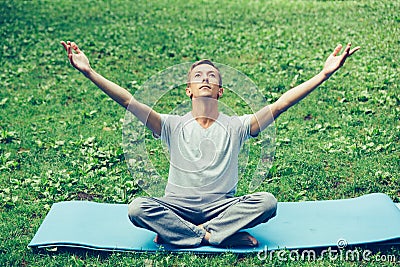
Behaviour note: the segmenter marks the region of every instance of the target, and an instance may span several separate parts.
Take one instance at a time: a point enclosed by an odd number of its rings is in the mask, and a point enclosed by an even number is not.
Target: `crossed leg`
[[[157,233],[156,242],[163,242],[179,246],[186,247],[199,246],[204,238],[206,231],[198,227],[194,224],[179,215],[190,212],[183,207],[176,206],[168,203],[164,200],[148,197],[139,197],[132,201],[128,208],[128,217],[135,226],[147,229]]]
[[[154,241],[158,243],[164,242],[179,246],[198,246],[202,244],[208,244],[216,246],[232,247],[241,246],[253,247],[258,245],[258,240],[246,232],[238,232],[242,229],[250,228],[267,221],[275,215],[277,202],[275,198],[269,193],[257,193],[240,197],[229,198],[202,206],[195,213],[193,210],[171,204],[159,199],[151,198],[139,198],[134,200],[129,207],[129,217],[136,226],[148,229],[158,233]]]
[[[241,231],[242,232],[237,232],[234,234],[228,237],[223,241],[219,244],[219,246],[224,247],[256,247],[258,246],[258,242],[256,238],[251,235],[247,232]],[[211,234],[208,232],[206,232],[201,244],[205,245],[209,245],[209,241]],[[153,241],[158,244],[162,244],[167,243],[157,234],[154,239]],[[197,226],[202,229],[204,229],[202,225]]]
[[[260,192],[231,199],[230,205],[222,210],[218,209],[211,210],[212,218],[202,225],[206,232],[210,233],[208,241],[211,245],[222,246],[258,246],[258,241],[248,233],[240,231],[241,230],[251,228],[261,223],[264,223],[276,215],[277,201],[272,194],[264,192]]]

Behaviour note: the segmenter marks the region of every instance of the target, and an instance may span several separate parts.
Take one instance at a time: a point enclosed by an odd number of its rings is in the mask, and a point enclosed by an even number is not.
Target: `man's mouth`
[[[203,85],[199,88],[202,89],[211,89],[211,86],[207,85]]]

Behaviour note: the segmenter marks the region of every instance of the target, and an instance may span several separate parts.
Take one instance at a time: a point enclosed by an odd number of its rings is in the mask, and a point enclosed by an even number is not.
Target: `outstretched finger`
[[[335,56],[339,53],[342,48],[342,45],[340,44],[334,49],[334,53],[333,51],[332,55]]]
[[[349,54],[350,49],[351,47],[351,43],[348,43],[344,51],[343,56],[348,56]]]
[[[358,46],[356,47],[351,50],[350,49],[349,56],[350,56],[360,49],[360,46]]]
[[[342,66],[347,58],[350,54],[349,53],[351,45],[351,43],[348,43],[342,55],[341,56],[341,60],[340,65]]]
[[[71,44],[73,49],[78,53],[81,53],[81,51],[78,46],[77,46],[75,42],[71,42],[73,43]]]
[[[67,52],[68,48],[67,50],[67,44],[63,41],[59,42],[61,43],[61,46],[62,44],[64,48]]]
[[[67,51],[68,57],[70,61],[71,63],[72,61],[72,55],[71,46],[71,42],[69,41],[67,41]]]

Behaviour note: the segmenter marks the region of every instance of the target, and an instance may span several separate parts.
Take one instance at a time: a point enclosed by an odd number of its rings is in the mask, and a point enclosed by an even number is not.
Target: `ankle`
[[[202,241],[202,244],[207,244],[207,245],[209,244],[209,240],[211,236],[211,234],[207,231],[205,229],[201,223],[200,225],[198,225],[199,228],[205,231],[205,234]]]

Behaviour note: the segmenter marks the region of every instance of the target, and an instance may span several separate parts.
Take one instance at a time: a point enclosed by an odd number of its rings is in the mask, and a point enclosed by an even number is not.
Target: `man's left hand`
[[[341,67],[342,67],[348,57],[350,56],[360,49],[360,47],[358,46],[350,50],[351,46],[351,43],[348,43],[344,51],[341,55],[338,55],[342,48],[342,45],[340,44],[335,48],[333,52],[328,58],[325,63],[323,70],[323,73],[328,77],[329,77]]]

